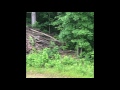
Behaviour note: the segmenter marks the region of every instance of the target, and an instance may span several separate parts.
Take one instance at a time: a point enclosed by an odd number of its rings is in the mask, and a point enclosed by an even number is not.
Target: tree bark
[[[36,21],[36,12],[32,12],[31,15],[31,17],[32,21],[31,19],[32,23],[31,21],[32,25],[34,25]]]

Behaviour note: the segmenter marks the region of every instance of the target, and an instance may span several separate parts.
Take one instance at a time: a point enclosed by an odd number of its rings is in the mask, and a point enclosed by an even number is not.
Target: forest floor
[[[26,73],[26,78],[47,78],[47,76],[43,75],[44,74],[32,73]]]
[[[66,75],[60,74],[60,73],[55,71],[52,69],[46,69],[40,68],[42,69],[38,68],[28,67],[26,69],[26,78],[70,78]]]
[[[54,75],[48,74],[50,75],[46,74],[48,75],[39,73],[33,73],[27,72],[26,74],[26,78],[68,78],[66,77],[62,77]]]

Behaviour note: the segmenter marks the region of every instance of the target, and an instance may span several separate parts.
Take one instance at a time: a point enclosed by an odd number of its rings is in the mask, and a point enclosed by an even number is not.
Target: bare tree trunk
[[[82,53],[82,47],[80,53],[81,55]]]
[[[77,52],[76,50],[77,54],[77,56],[78,58],[81,53],[82,55],[82,48],[80,48],[77,44]]]
[[[31,15],[31,17],[32,21],[31,19],[32,23],[31,21],[32,25],[34,25],[36,21],[36,12],[32,12]]]
[[[77,58],[79,55],[79,48],[77,44]]]

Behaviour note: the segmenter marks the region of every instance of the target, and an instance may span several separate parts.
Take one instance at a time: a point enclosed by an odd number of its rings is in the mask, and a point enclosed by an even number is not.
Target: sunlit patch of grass
[[[48,49],[44,49],[46,50],[42,50],[44,51],[39,53],[34,53],[27,55],[27,59],[26,61],[27,69],[26,67],[27,72],[31,72],[35,73],[34,72],[46,74],[52,76],[66,77],[75,78],[94,78],[94,62],[92,62],[89,60],[82,59],[78,60],[75,59],[69,56],[66,56],[62,58],[60,58],[60,55],[56,54],[53,55],[56,56],[52,58],[50,57],[49,59],[49,54],[47,50],[50,50]]]
[[[84,71],[77,71],[77,69],[75,68],[70,68],[69,70],[69,66],[66,66],[63,70],[59,71],[58,69],[54,68],[41,68],[27,67],[27,72],[37,73],[44,74],[50,77],[58,77],[65,78],[63,77],[70,78],[94,78],[93,74],[94,73],[89,71],[89,73],[87,70],[85,75],[83,72]]]

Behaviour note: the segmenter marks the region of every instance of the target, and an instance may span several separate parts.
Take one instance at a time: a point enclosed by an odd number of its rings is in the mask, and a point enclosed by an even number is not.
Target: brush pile
[[[63,43],[59,43],[61,42],[57,40],[53,37],[40,31],[41,30],[37,30],[32,28],[26,27],[26,54],[28,54],[34,47],[36,50],[40,50],[46,47],[49,47],[51,41],[55,43],[56,45],[61,46],[62,44]]]

